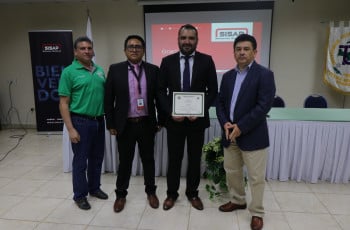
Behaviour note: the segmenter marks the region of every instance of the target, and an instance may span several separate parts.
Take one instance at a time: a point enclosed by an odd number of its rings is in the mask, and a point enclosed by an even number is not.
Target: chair
[[[304,108],[328,108],[327,101],[322,95],[318,94],[311,94],[311,95],[305,98],[304,103]]]
[[[285,107],[285,103],[284,101],[280,96],[276,95],[275,94],[274,100],[272,106],[273,107]]]

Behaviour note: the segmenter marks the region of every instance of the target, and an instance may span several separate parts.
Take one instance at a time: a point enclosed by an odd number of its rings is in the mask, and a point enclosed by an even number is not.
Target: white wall
[[[107,72],[109,64],[125,60],[123,46],[125,37],[130,34],[144,34],[144,27],[142,6],[138,5],[136,0],[113,0],[100,3],[68,3],[0,4],[0,26],[1,30],[0,43],[0,49],[2,53],[0,60],[1,73],[0,78],[0,116],[2,125],[9,122],[5,119],[10,109],[10,100],[8,82],[11,80],[17,83],[11,86],[12,94],[12,106],[18,110],[23,125],[36,127],[35,114],[29,110],[34,107],[34,97],[28,36],[28,30],[47,30],[58,29],[73,30],[73,38],[85,34],[87,10],[89,8],[92,19],[92,28],[97,61]],[[327,43],[327,24],[320,21],[349,19],[350,0],[344,0],[293,0],[276,0],[273,20],[270,68],[274,71],[277,85],[277,93],[285,99],[287,106],[292,107],[302,107],[303,99],[311,93],[317,92],[326,96],[329,102],[330,107],[342,107],[345,98],[345,107],[350,108],[350,99],[331,90],[322,81],[325,58],[325,50]],[[10,110],[11,124],[19,124],[15,110]]]
[[[272,30],[272,42],[270,67],[274,71],[277,85],[277,93],[285,99],[287,106],[292,107],[302,107],[304,98],[311,93],[322,93],[327,99],[330,107],[342,108],[345,99],[345,107],[350,108],[350,96],[346,97],[332,90],[322,82],[326,56],[326,49],[328,40],[328,32],[327,28],[330,23],[321,23],[321,22],[333,20],[350,20],[349,10],[350,4],[350,0],[294,0],[294,4],[291,0],[276,0],[274,14]]]

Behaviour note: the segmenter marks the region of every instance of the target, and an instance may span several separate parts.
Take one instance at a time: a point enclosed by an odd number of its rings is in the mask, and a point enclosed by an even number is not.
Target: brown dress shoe
[[[252,216],[251,225],[251,230],[261,230],[263,227],[263,219],[260,217],[256,216]]]
[[[114,203],[114,211],[118,213],[119,212],[121,212],[124,208],[126,202],[126,198],[117,198]]]
[[[231,212],[238,209],[246,209],[247,205],[245,204],[242,205],[233,203],[231,202],[227,202],[229,203],[224,204],[219,207],[219,210],[223,212]]]
[[[203,204],[200,198],[198,197],[193,197],[188,199],[190,202],[192,206],[193,207],[198,210],[202,210],[204,209]]]
[[[167,197],[164,201],[163,205],[163,209],[165,210],[169,210],[170,209],[174,206],[175,201],[176,200],[170,197]]]
[[[155,195],[157,194],[151,194],[147,196],[147,198],[149,202],[149,204],[152,208],[157,209],[159,206],[159,200],[157,196]]]

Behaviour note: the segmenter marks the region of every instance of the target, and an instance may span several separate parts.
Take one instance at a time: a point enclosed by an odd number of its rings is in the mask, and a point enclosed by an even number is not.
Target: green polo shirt
[[[75,59],[72,64],[68,66],[62,71],[59,83],[58,92],[60,96],[66,96],[70,98],[70,103],[69,108],[71,112],[92,116],[99,116],[104,114],[104,94],[105,74],[102,68],[94,63],[94,70],[91,72],[89,71]]]

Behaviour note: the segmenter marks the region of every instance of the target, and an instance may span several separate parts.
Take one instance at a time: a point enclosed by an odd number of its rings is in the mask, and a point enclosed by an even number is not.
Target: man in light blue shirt
[[[223,134],[222,138],[224,149],[224,166],[226,173],[227,184],[231,195],[231,201],[220,206],[219,210],[223,212],[230,212],[239,209],[247,209],[247,204],[245,190],[243,167],[245,165],[247,169],[248,177],[248,181],[251,191],[252,200],[248,207],[248,209],[252,216],[251,225],[251,230],[261,230],[263,227],[263,219],[264,213],[263,200],[267,154],[267,148],[269,145],[269,138],[266,117],[272,105],[276,91],[273,72],[255,62],[255,58],[257,51],[257,43],[253,36],[246,34],[242,34],[235,39],[234,46],[234,54],[237,66],[223,75],[218,98],[217,109],[217,116],[223,130]]]

